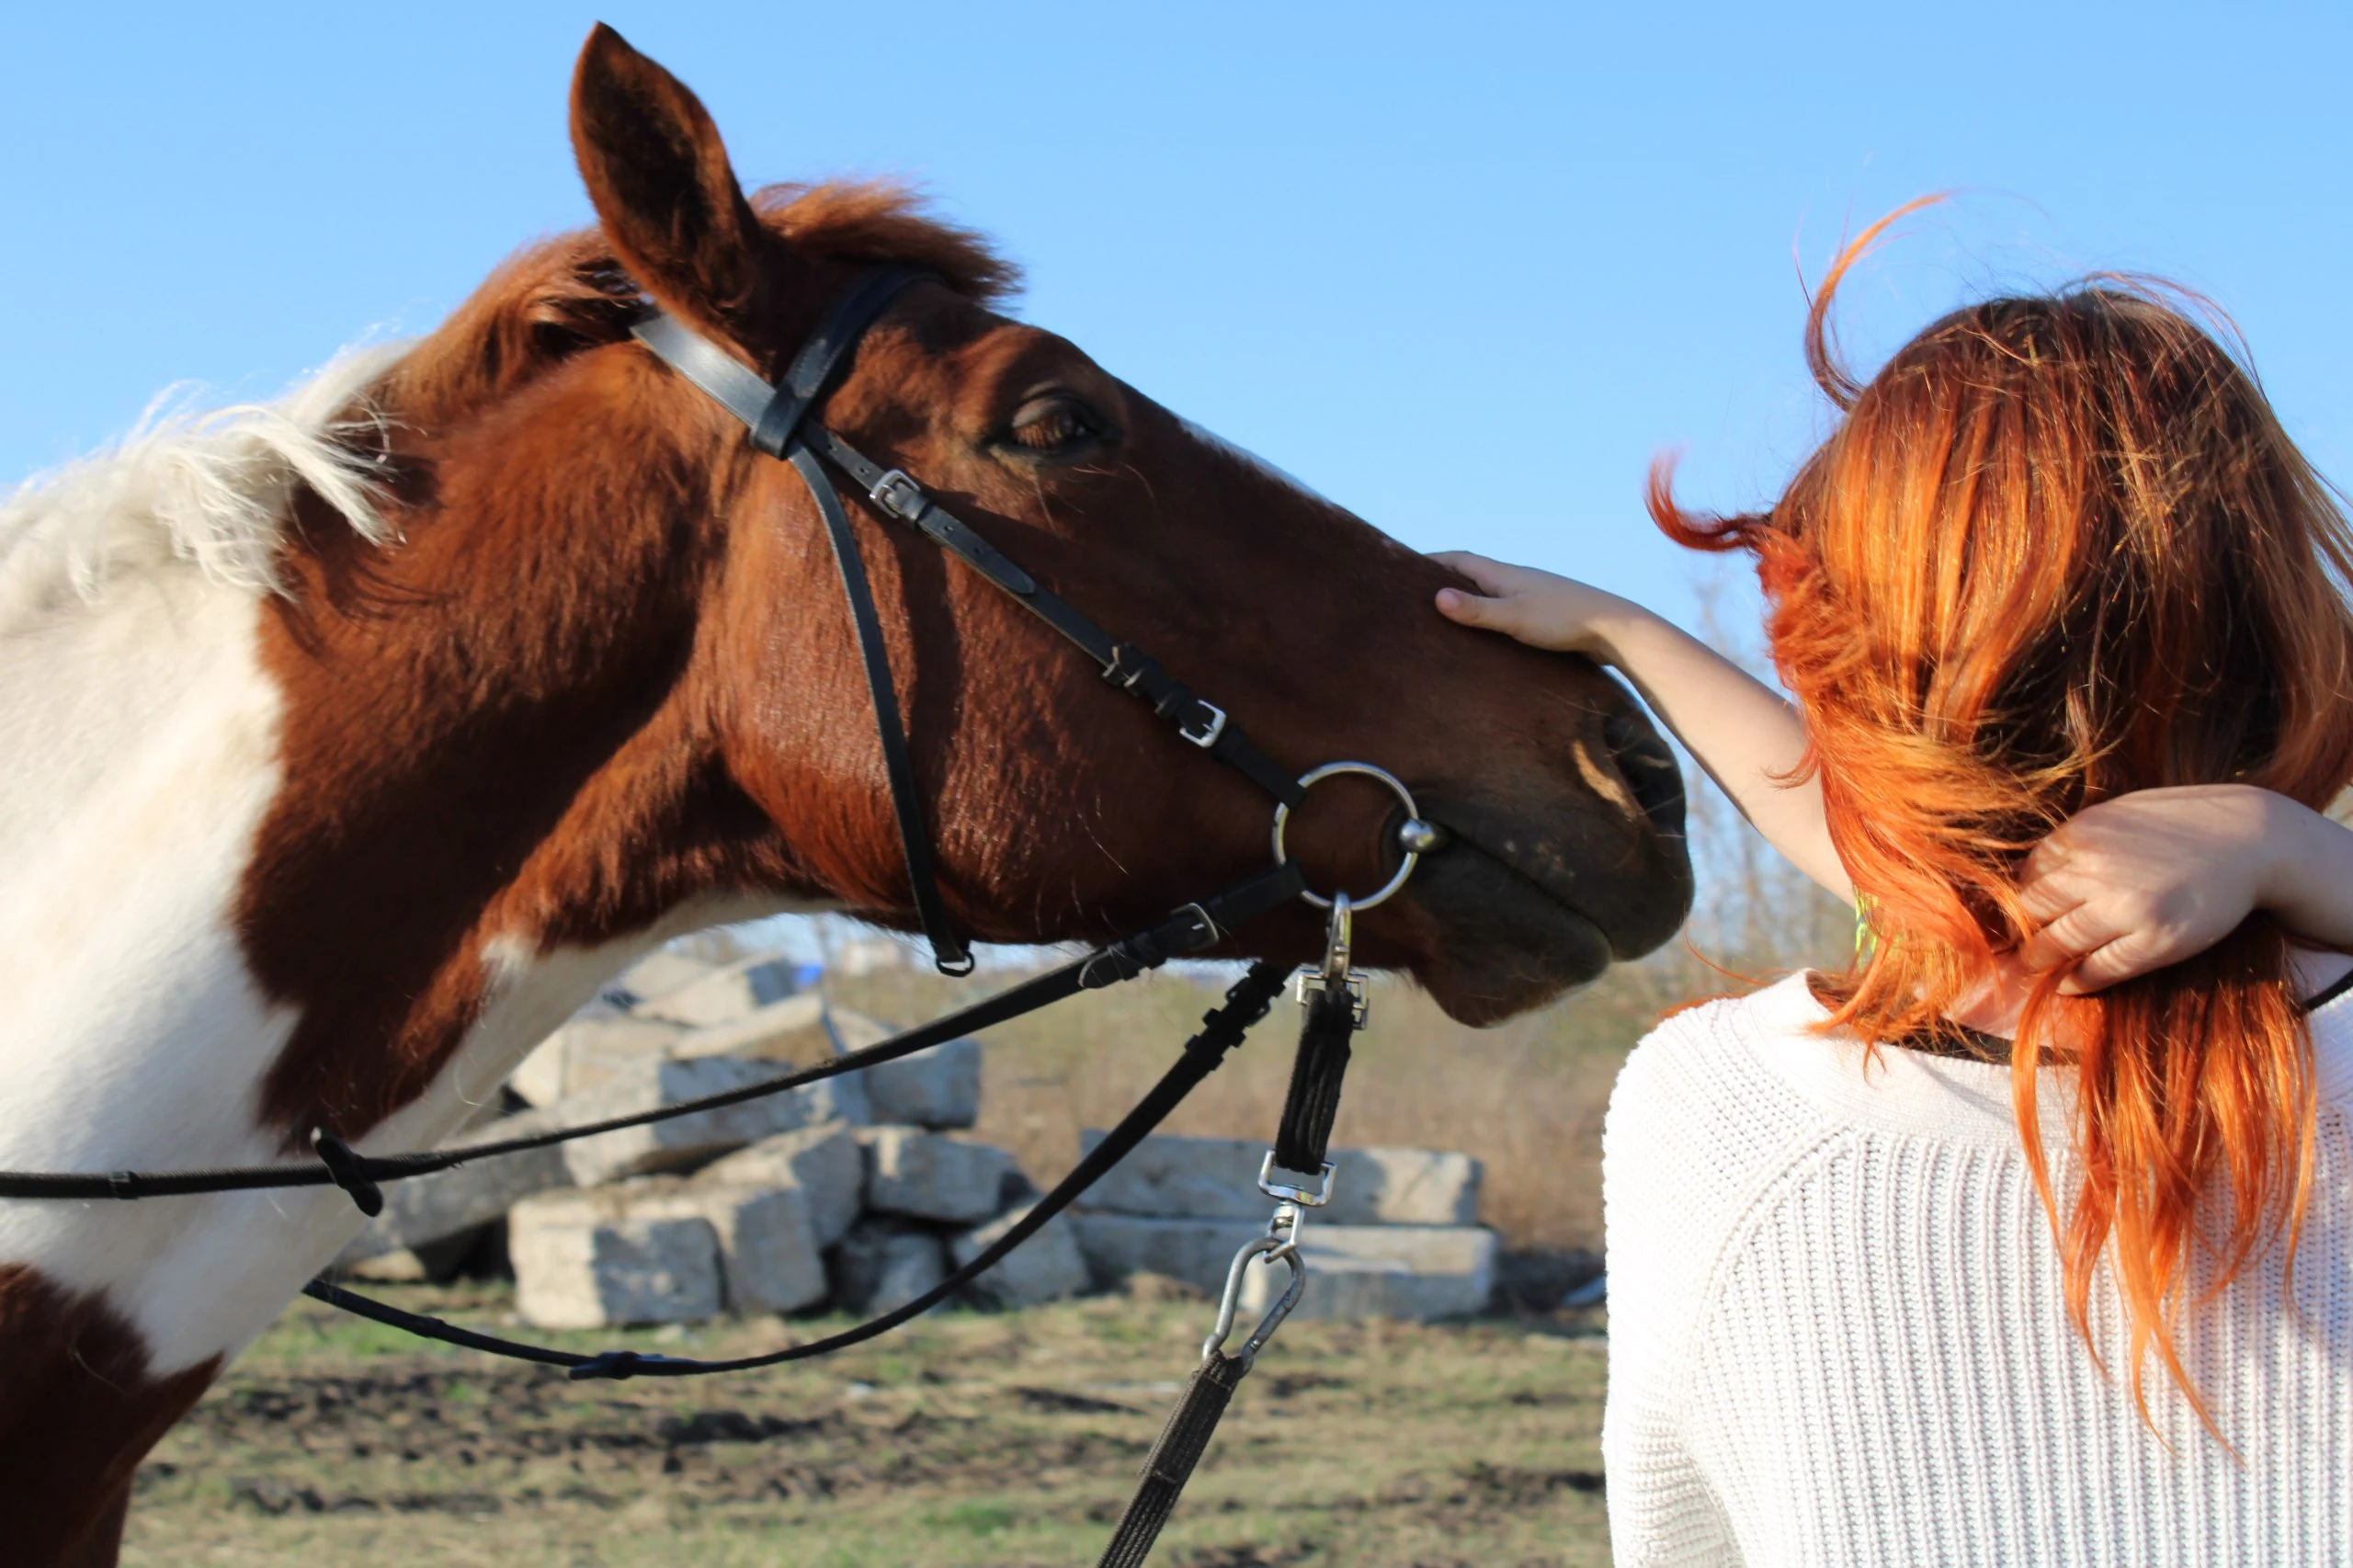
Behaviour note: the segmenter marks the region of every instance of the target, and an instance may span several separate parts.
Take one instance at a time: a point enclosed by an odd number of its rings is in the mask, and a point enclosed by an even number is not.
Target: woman
[[[1620,1563],[2353,1562],[2353,1002],[2342,1002],[2353,949],[2353,836],[2317,813],[2353,776],[2353,533],[2244,369],[2163,292],[2116,279],[1967,307],[1927,328],[1864,386],[1836,364],[1824,323],[1836,281],[1884,223],[1841,257],[1812,310],[1807,358],[1845,417],[1769,512],[1715,520],[1681,512],[1662,467],[1649,494],[1657,525],[1688,546],[1753,552],[1768,603],[1770,648],[1795,710],[1656,617],[1591,587],[1468,556],[1448,557],[1482,592],[1440,595],[1449,617],[1615,664],[1782,854],[1867,917],[1870,937],[1847,974],[1810,974],[1671,1017],[1635,1051],[1613,1095],[1604,1142],[1612,1339],[1605,1451]]]

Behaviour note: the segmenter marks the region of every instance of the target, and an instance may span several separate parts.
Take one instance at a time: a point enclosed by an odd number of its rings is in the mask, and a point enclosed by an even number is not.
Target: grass
[[[301,1301],[230,1370],[143,1468],[122,1561],[135,1568],[360,1562],[419,1567],[528,1562],[580,1568],[1074,1564],[1097,1555],[1207,1324],[1207,1302],[1112,1297],[1008,1314],[939,1313],[878,1345],[817,1364],[723,1380],[588,1385],[452,1349],[386,1343],[380,1331]],[[1467,1563],[1598,1564],[1608,1561],[1597,1443],[1605,1347],[1597,1321],[1563,1318],[1442,1325],[1306,1323],[1287,1325],[1245,1385],[1153,1561],[1177,1568],[1449,1568]],[[733,1351],[816,1334],[824,1324],[765,1322],[600,1336],[675,1354]],[[401,1288],[404,1303],[479,1325],[502,1325],[509,1301],[500,1288]]]

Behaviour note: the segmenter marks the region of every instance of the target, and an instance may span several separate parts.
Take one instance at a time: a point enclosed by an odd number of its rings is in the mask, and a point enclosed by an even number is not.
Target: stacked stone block
[[[386,1209],[344,1253],[344,1267],[377,1278],[419,1278],[503,1236],[521,1315],[539,1327],[580,1329],[813,1309],[886,1312],[925,1294],[1022,1221],[1032,1191],[1010,1153],[960,1136],[980,1115],[981,1047],[967,1038],[881,1065],[740,1104],[388,1185]],[[665,949],[637,962],[531,1055],[510,1085],[529,1109],[467,1130],[453,1144],[484,1143],[644,1112],[752,1085],[881,1040],[889,1028],[790,989],[791,967],[763,956],[718,966]],[[972,1299],[1002,1309],[1039,1304],[1148,1272],[1217,1294],[1236,1249],[1262,1232],[1272,1202],[1256,1186],[1264,1146],[1252,1141],[1152,1137],[1097,1185],[1080,1211],[1055,1219],[972,1285]],[[1310,1279],[1298,1314],[1437,1319],[1483,1311],[1494,1286],[1495,1237],[1476,1224],[1480,1163],[1462,1153],[1401,1148],[1336,1150],[1333,1202],[1310,1213],[1303,1251]],[[1261,1312],[1287,1285],[1286,1270],[1255,1266],[1245,1277],[1243,1311]]]
[[[1332,1196],[1328,1205],[1308,1210],[1302,1251],[1310,1281],[1293,1315],[1430,1320],[1483,1312],[1494,1290],[1496,1239],[1475,1221],[1481,1169],[1478,1160],[1460,1153],[1394,1147],[1335,1149]],[[1147,1139],[1090,1192],[1074,1222],[1075,1236],[1094,1283],[1107,1286],[1138,1271],[1177,1278],[1211,1296],[1222,1290],[1232,1258],[1243,1244],[1262,1233],[1273,1203],[1256,1186],[1266,1145],[1246,1141],[1158,1136]],[[1265,1311],[1289,1284],[1286,1267],[1254,1264],[1245,1273],[1242,1309],[1249,1314]],[[1083,1136],[1082,1152],[1091,1151],[1103,1135],[1092,1131]]]
[[[692,1116],[620,1131],[389,1186],[387,1208],[344,1253],[345,1267],[376,1278],[423,1278],[501,1228],[521,1316],[540,1327],[577,1329],[811,1310],[884,1311],[926,1292],[1017,1220],[1028,1187],[1010,1154],[954,1134],[978,1120],[981,1054],[977,1041],[958,1039],[891,1063]],[[791,991],[791,966],[762,956],[718,966],[665,950],[638,962],[530,1055],[510,1086],[529,1109],[466,1130],[452,1145],[477,1144],[650,1111],[757,1083],[884,1038],[888,1027]],[[972,1295],[983,1303],[1017,1307],[1082,1290],[1088,1278],[1073,1227],[1061,1221],[986,1276]]]

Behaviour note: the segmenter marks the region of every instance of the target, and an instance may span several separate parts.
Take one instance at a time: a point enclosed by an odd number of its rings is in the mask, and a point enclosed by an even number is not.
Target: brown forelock
[[[219,1357],[163,1378],[153,1376],[147,1349],[137,1331],[97,1295],[66,1290],[27,1265],[0,1265],[0,1351],[7,1369],[0,1382],[0,1554],[15,1568],[102,1568],[114,1562],[132,1473],[146,1450],[194,1403],[220,1369]]]

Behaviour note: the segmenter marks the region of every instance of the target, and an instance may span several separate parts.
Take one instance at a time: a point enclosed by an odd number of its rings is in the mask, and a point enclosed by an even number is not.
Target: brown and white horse
[[[740,426],[626,335],[648,297],[772,376],[859,268],[889,259],[932,270],[870,334],[823,417],[919,479],[1042,580],[1231,710],[1286,767],[1361,757],[1400,774],[1454,841],[1358,933],[1363,960],[1410,970],[1455,1017],[1495,1020],[1667,937],[1689,899],[1677,796],[1644,773],[1657,744],[1624,691],[1592,667],[1449,627],[1429,606],[1446,573],[1145,399],[1057,336],[991,312],[1012,273],[980,243],[872,187],[742,194],[709,116],[681,84],[600,28],[578,63],[571,133],[601,226],[519,254],[430,337],[332,369],[282,404],[164,426],[15,495],[0,514],[0,1168],[62,1171],[208,1166],[295,1156],[317,1126],[379,1151],[433,1144],[494,1089],[527,1048],[632,955],[686,928],[786,909],[834,908],[907,925],[906,883],[851,631],[812,500],[787,467],[752,454]],[[1121,934],[1266,863],[1267,802],[1186,745],[997,593],[894,523],[859,517],[951,908],[981,939],[1048,942]],[[138,1459],[356,1228],[353,1205],[333,1189],[84,1205],[0,1202],[0,1507],[13,1563],[111,1563]],[[1337,787],[1301,812],[1291,840],[1318,885],[1372,886],[1386,799]],[[1255,949],[1309,950],[1319,926],[1303,906],[1248,932]]]

